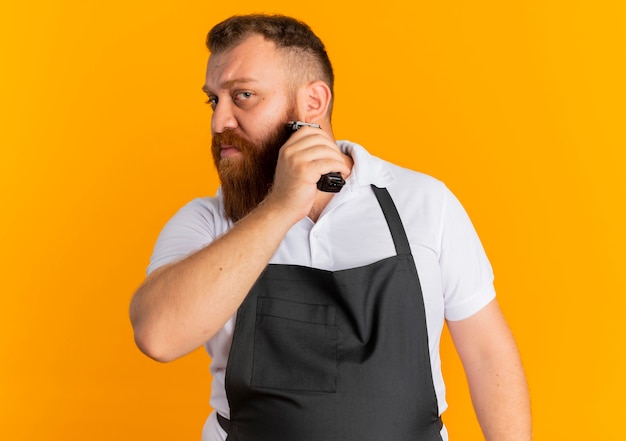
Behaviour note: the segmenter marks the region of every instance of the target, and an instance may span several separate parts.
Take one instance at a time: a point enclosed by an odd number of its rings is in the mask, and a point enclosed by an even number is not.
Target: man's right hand
[[[316,185],[321,175],[331,172],[339,172],[345,180],[350,173],[352,162],[351,158],[341,152],[330,134],[320,129],[309,127],[303,127],[292,135],[280,151],[276,169],[273,187],[264,203],[284,211],[294,224],[306,216],[310,214],[315,204],[318,212],[322,209],[319,205],[329,200],[332,195],[319,192]]]

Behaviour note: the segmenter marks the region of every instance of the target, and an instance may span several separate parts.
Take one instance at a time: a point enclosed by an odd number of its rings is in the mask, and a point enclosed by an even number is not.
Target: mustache
[[[212,139],[212,144],[213,148],[219,151],[220,145],[229,145],[234,147],[244,152],[251,149],[253,146],[251,142],[245,138],[237,134],[233,130],[229,129],[219,133],[213,134]]]

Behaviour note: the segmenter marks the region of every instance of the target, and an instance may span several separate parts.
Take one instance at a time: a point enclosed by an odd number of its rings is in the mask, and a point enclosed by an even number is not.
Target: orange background
[[[0,224],[0,440],[197,440],[209,406],[208,357],[201,350],[166,366],[147,359],[135,348],[127,314],[129,298],[142,279],[157,233],[175,211],[193,197],[215,193],[217,182],[209,155],[210,113],[201,90],[207,53],[203,43],[207,30],[218,21],[239,12],[283,12],[306,20],[326,42],[337,73],[335,127],[338,137],[358,141],[380,156],[440,178],[459,196],[472,218],[494,266],[499,297],[522,351],[532,395],[536,440],[626,439],[625,283],[624,278],[626,166],[626,8],[621,0],[531,0],[507,2],[493,0],[397,1],[346,3],[324,0],[311,4],[284,0],[231,2],[142,0],[134,1],[24,0],[0,5],[1,76],[0,81],[0,178],[2,197]],[[459,363],[447,337],[442,350],[451,406],[445,417],[453,440],[480,440]]]

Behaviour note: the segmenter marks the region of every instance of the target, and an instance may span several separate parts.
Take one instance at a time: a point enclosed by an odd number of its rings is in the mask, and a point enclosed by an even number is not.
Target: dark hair
[[[285,51],[287,58],[291,60],[290,69],[295,72],[300,72],[303,78],[310,80],[323,80],[329,87],[334,97],[334,75],[332,66],[322,41],[318,38],[307,24],[291,17],[280,15],[251,14],[232,16],[213,27],[207,36],[206,45],[212,53],[219,53],[233,48],[252,34],[259,34],[271,41],[281,50]]]

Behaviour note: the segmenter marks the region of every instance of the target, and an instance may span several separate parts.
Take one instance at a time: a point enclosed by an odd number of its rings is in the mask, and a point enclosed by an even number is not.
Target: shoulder
[[[183,206],[173,215],[165,225],[160,235],[161,236],[174,233],[180,233],[184,231],[194,231],[199,234],[205,234],[212,235],[219,234],[219,231],[227,227],[227,221],[223,215],[223,211],[221,198],[215,197],[195,198]]]
[[[388,187],[389,191],[400,196],[426,198],[438,200],[446,197],[450,192],[444,182],[428,174],[410,169],[385,161],[393,177],[393,180]]]
[[[385,187],[399,196],[428,196],[436,198],[441,196],[448,191],[446,186],[439,180],[427,174],[404,167],[398,165],[371,154],[362,146],[353,142],[342,140],[337,142],[341,150],[351,156],[356,164],[353,170],[358,185],[375,185],[379,187]]]
[[[178,210],[175,215],[171,218],[170,223],[175,222],[191,222],[196,221],[213,222],[215,219],[220,217],[221,207],[220,199],[216,197],[205,197],[201,198],[196,198],[190,201]]]
[[[412,222],[417,221],[421,226],[428,225],[430,234],[437,233],[446,211],[445,206],[450,202],[455,203],[456,199],[445,184],[441,180],[422,172],[403,167],[371,154],[361,145],[348,141],[338,141],[339,146],[343,152],[352,156],[354,163],[353,173],[350,177],[351,184],[361,188],[365,186],[374,185],[381,188],[386,188],[391,196],[404,222]]]
[[[437,224],[443,221],[447,211],[446,206],[457,201],[455,197],[444,182],[428,174],[410,169],[385,161],[388,169],[393,178],[387,188],[398,208],[402,217],[408,220],[422,219]]]

